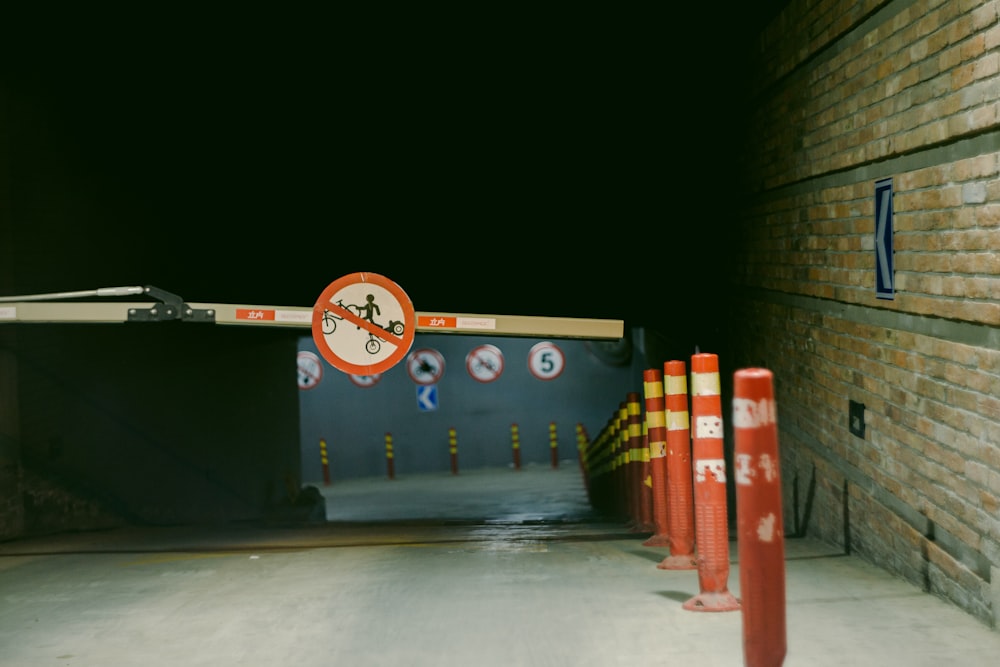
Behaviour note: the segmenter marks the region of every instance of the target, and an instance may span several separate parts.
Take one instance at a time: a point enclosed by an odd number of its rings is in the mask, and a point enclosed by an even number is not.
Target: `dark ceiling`
[[[620,318],[631,324],[663,323],[689,302],[725,288],[719,276],[730,248],[725,233],[731,172],[727,143],[740,126],[741,51],[773,10],[770,5],[727,12],[716,7],[648,13],[632,8],[605,14],[492,14],[489,9],[359,13],[204,14],[83,17],[36,23],[46,29],[42,39],[25,40],[18,57],[7,61],[3,79],[75,177],[87,183],[102,215],[91,214],[57,233],[88,240],[92,272],[64,272],[62,290],[138,284],[152,284],[194,301],[311,306],[328,283],[358,270],[382,274],[400,285],[419,311]],[[21,161],[33,144],[14,127],[12,204],[15,226],[31,227],[31,210],[18,206]],[[22,267],[16,278],[20,289],[52,288],[51,270],[37,283]]]

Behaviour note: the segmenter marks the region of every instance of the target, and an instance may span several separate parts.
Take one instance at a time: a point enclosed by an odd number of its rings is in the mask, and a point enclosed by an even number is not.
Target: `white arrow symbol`
[[[436,407],[436,402],[435,398],[436,388],[432,385],[419,386],[418,393],[418,400],[422,408],[426,410],[434,410]]]
[[[891,282],[892,278],[889,269],[889,259],[886,250],[886,229],[889,212],[889,205],[891,197],[891,193],[883,191],[881,202],[877,217],[876,244],[876,248],[878,255],[880,272],[883,286],[887,288],[891,287]]]

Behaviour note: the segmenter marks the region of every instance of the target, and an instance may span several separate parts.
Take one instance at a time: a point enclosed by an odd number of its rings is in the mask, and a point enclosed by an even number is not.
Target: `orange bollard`
[[[513,460],[514,470],[521,470],[520,444],[519,437],[519,426],[515,423],[511,425],[511,435]]]
[[[662,373],[657,369],[649,369],[644,372],[644,390],[652,498],[652,518],[654,534],[643,542],[643,546],[669,546],[667,500],[667,462],[666,453],[667,441],[666,416]]]
[[[721,393],[717,354],[699,353],[692,356],[692,380],[691,384],[693,427],[693,453],[695,528],[700,593],[683,604],[683,609],[697,611],[731,611],[740,609],[740,602],[728,591],[729,557],[726,474],[723,446],[724,431],[721,404]]]
[[[738,545],[743,631],[744,663],[747,667],[776,667],[782,665],[787,651],[786,629],[785,568],[782,502],[773,378],[771,371],[761,368],[738,370],[734,376],[733,418],[734,434],[734,471],[737,507]]]
[[[553,469],[558,468],[558,448],[557,427],[555,422],[550,422],[549,427],[549,437],[551,456],[551,466]]]
[[[696,569],[697,563],[694,551],[694,518],[692,480],[691,454],[686,367],[684,361],[672,360],[664,363],[667,422],[667,490],[668,532],[670,540],[670,554],[657,565],[658,569],[675,570]]]
[[[387,466],[387,475],[390,480],[394,479],[394,458],[392,436],[388,431],[385,435],[386,458]]]
[[[451,462],[451,470],[452,474],[458,474],[457,447],[456,429],[452,426],[449,430],[449,447]]]
[[[322,470],[324,485],[327,486],[330,484],[330,477],[327,450],[327,446],[325,440],[321,439],[320,442],[320,451]]]

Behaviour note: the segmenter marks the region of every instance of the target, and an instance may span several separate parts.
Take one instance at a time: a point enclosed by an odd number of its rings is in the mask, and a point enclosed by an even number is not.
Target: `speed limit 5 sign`
[[[563,372],[565,365],[565,357],[561,349],[553,343],[546,341],[535,344],[529,351],[528,358],[529,369],[533,376],[541,380],[552,380],[556,378]]]

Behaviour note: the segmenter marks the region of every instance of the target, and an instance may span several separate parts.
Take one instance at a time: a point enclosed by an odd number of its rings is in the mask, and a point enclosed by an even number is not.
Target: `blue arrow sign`
[[[436,385],[418,385],[416,388],[418,409],[423,412],[432,411],[438,409],[437,389]]]
[[[876,297],[880,299],[894,299],[893,228],[893,196],[892,177],[876,181],[875,188],[875,252],[876,282]]]

